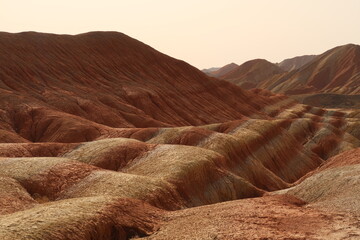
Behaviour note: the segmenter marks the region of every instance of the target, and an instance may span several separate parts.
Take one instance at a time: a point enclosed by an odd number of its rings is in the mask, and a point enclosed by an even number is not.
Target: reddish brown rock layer
[[[336,47],[318,56],[303,56],[285,60],[277,65],[261,59],[250,60],[224,75],[218,77],[236,84],[246,89],[259,88],[269,90],[273,92],[288,95],[300,95],[307,94],[301,98],[305,98],[304,103],[309,104],[319,98],[316,94],[324,93],[343,94],[349,94],[351,95],[360,94],[360,46],[352,44]],[[341,101],[339,96],[329,96],[326,98]],[[324,103],[316,106],[332,107]],[[335,105],[335,107],[342,107],[342,105]],[[357,105],[358,101],[351,106]]]
[[[23,210],[29,208],[34,207],[37,203],[30,195],[26,190],[26,189],[21,186],[21,184],[14,179],[0,176],[0,216],[5,214],[9,214],[14,212]]]
[[[95,239],[114,239],[123,240],[141,236],[147,236],[157,229],[162,215],[162,211],[134,199],[123,199],[104,197],[95,197],[93,198],[83,198],[60,201],[38,205],[30,209],[8,215],[0,216],[0,238],[5,240],[16,239],[35,239],[50,240],[72,239],[76,240]]]
[[[0,161],[0,174],[13,178],[19,181],[34,198],[52,200],[65,198],[84,197],[107,195],[118,197],[138,198],[161,208],[172,209],[196,206],[241,198],[261,196],[265,192],[286,188],[320,165],[328,158],[346,150],[360,146],[360,141],[354,131],[360,125],[356,113],[329,111],[296,104],[287,109],[289,102],[285,101],[262,111],[273,112],[273,107],[278,109],[274,120],[251,119],[193,127],[136,129],[136,128],[109,129],[113,137],[79,144],[40,143],[0,144],[1,156],[5,158]],[[37,157],[35,158],[7,158],[20,156]],[[54,158],[38,158],[50,156]]]
[[[199,125],[238,119],[255,114],[260,117],[267,117],[258,110],[274,101],[245,91],[226,82],[210,78],[200,71],[184,62],[169,57],[138,41],[120,33],[112,32],[96,32],[72,36],[68,35],[57,35],[29,32],[20,34],[0,33],[0,109],[0,129],[4,134],[0,140],[8,142],[25,142],[26,140],[36,142],[80,142],[95,139],[108,127],[145,127]]]
[[[350,44],[334,48],[318,56],[307,64],[295,71],[283,74],[267,80],[257,86],[260,88],[265,88],[275,92],[282,93],[289,95],[316,93],[360,94],[360,46],[352,44]]]
[[[355,215],[339,215],[330,205],[337,206],[348,213],[360,208],[355,200],[359,189],[359,169],[356,152],[345,152],[360,146],[360,112],[353,110],[331,110],[302,105],[287,97],[264,90],[244,91],[228,83],[210,78],[187,64],[164,55],[145,45],[120,33],[92,33],[73,36],[64,36],[32,33],[12,34],[1,33],[0,38],[0,142],[0,146],[0,239],[126,239],[140,237],[159,239],[220,238],[224,239],[281,238],[317,239],[322,238],[358,238],[359,226]],[[277,189],[303,199],[287,196],[262,196]],[[346,208],[341,208],[348,199],[352,203]],[[315,208],[326,208],[329,212],[323,212]],[[353,166],[338,167],[349,164]]]

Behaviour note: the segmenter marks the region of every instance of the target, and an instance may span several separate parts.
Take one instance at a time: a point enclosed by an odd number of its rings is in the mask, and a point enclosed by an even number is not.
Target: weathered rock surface
[[[360,94],[360,45],[348,44],[331,49],[320,55],[314,56],[313,55],[296,57],[291,59],[287,59],[277,65],[261,59],[257,59],[249,61],[239,66],[226,74],[217,77],[228,81],[247,89],[257,88],[269,90],[273,92],[288,95],[304,95],[304,104],[310,104],[320,98],[317,94],[332,94],[353,95]],[[324,96],[329,100],[337,98],[333,95]],[[333,107],[323,103],[317,107]],[[358,105],[359,101],[355,103],[349,105]],[[335,105],[335,107],[343,107],[340,105]],[[342,97],[338,95],[337,100]]]
[[[185,63],[168,57],[143,44],[120,33],[92,33],[70,36],[29,33],[14,34],[0,33],[0,196],[0,239],[40,239],[45,240],[82,239],[126,239],[144,237],[152,239],[339,239],[359,239],[358,197],[360,130],[360,110],[331,110],[304,105],[282,95],[259,89],[245,91],[229,83],[209,77]],[[289,195],[267,196],[285,193]]]
[[[318,56],[299,69],[274,78],[264,82],[257,87],[261,88],[265,88],[275,92],[282,93],[289,95],[297,94],[320,93],[354,94],[360,94],[360,46],[351,44],[350,44],[334,48]]]
[[[294,187],[279,191],[274,193],[280,194],[284,194],[284,193],[295,196],[307,202],[311,207],[315,207],[333,211],[338,211],[345,212],[360,216],[360,204],[359,200],[360,190],[360,148],[357,148],[338,155],[330,159],[317,169],[315,171],[311,172],[298,184]]]
[[[304,207],[304,202],[293,197],[284,195],[240,200],[199,207],[173,212],[167,214],[166,222],[154,233],[144,239],[250,239],[358,239],[360,235],[359,222],[357,218]]]
[[[123,34],[114,32],[95,32],[71,36],[28,32],[15,34],[0,33],[0,120],[1,142],[81,142],[95,139],[107,131],[109,127],[147,127],[197,125],[228,121],[254,115],[267,117],[258,110],[270,103],[269,99],[245,91],[225,81],[220,81],[209,77],[200,71],[186,63],[169,57],[142,43]]]

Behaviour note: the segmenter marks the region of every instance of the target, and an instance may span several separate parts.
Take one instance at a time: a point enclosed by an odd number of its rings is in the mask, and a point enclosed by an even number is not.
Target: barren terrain
[[[96,32],[72,36],[44,34],[31,32],[19,34],[0,33],[0,240],[27,239],[148,239],[360,239],[359,185],[360,177],[360,109],[329,109],[305,105],[283,95],[260,89],[248,91],[225,81],[210,77],[188,64],[165,55],[144,44],[121,33],[109,32]],[[355,91],[351,84],[345,87],[351,92]]]

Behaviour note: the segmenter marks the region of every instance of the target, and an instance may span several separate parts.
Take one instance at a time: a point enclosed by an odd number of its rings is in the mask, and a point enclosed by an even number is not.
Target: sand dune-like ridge
[[[0,33],[0,181],[0,239],[134,239],[138,238],[161,239],[324,239],[357,239],[360,235],[357,213],[358,151],[360,144],[360,112],[356,110],[326,109],[300,104],[286,96],[259,89],[247,91],[229,83],[209,77],[184,62],[169,57],[136,40],[119,33],[90,33],[73,36],[30,33],[15,34]]]

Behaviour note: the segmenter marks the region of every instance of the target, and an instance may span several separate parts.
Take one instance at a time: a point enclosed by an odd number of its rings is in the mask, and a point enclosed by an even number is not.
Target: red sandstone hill
[[[0,75],[0,240],[25,239],[46,240],[133,239],[360,239],[359,215],[360,167],[358,159],[360,143],[360,110],[330,110],[300,104],[291,99],[264,89],[255,89],[249,92],[225,82],[211,78],[187,64],[164,55],[146,45],[119,33],[92,33],[73,36],[30,33],[14,34],[1,33],[0,42]]]
[[[329,93],[354,95],[360,93],[360,46],[352,44],[336,47],[318,56],[312,55],[301,56],[285,60],[278,64],[273,64],[265,60],[257,59],[246,62],[225,75],[216,76],[222,79],[226,80],[246,89],[256,88],[267,89],[273,92],[288,95],[310,94]]]
[[[287,94],[288,95],[300,94],[321,93],[354,94],[360,94],[360,46],[352,44],[347,45],[341,46],[332,49],[316,57],[305,65],[297,70],[281,75],[260,83],[257,87],[260,88],[265,88],[274,92]]]
[[[258,84],[264,81],[273,77],[274,75],[279,74],[285,72],[275,64],[269,62],[263,59],[256,59],[247,62],[235,68],[231,71],[223,75],[222,75],[221,79],[223,79],[240,86],[241,87],[247,89],[255,88]]]
[[[3,131],[2,141],[18,142],[31,141],[85,141],[93,139],[102,131],[108,127],[148,127],[171,126],[198,125],[240,119],[247,115],[267,116],[258,110],[269,104],[269,99],[243,90],[229,83],[208,77],[200,71],[186,63],[167,56],[144,44],[123,34],[114,32],[95,32],[71,36],[26,32],[16,34],[0,33],[0,116],[0,131]]]
[[[298,56],[293,58],[286,59],[277,64],[279,67],[285,71],[291,71],[296,70],[300,68],[309,62],[313,60],[316,56],[317,55],[306,55],[302,56]]]

